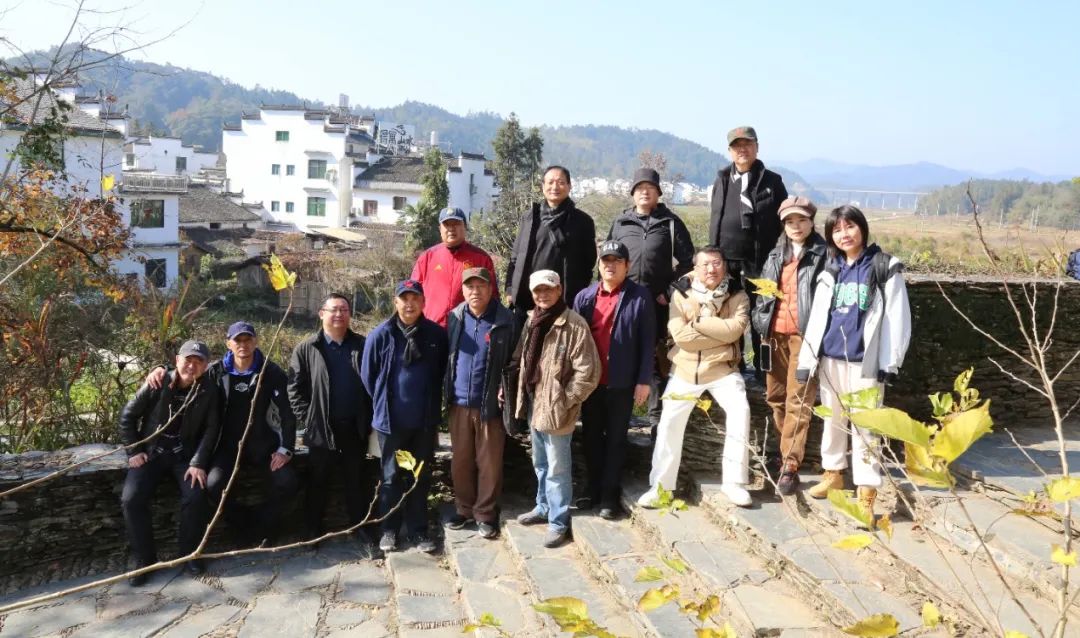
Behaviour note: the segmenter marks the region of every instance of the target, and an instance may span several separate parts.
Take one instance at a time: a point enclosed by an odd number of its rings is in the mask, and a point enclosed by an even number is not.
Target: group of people
[[[445,418],[449,425],[455,513],[445,524],[454,530],[473,525],[484,539],[498,537],[506,433],[530,435],[537,489],[534,508],[516,518],[520,524],[548,524],[545,546],[555,547],[570,539],[572,505],[611,520],[620,517],[626,437],[634,408],[646,409],[656,427],[649,488],[637,501],[643,507],[657,507],[662,489],[675,489],[686,423],[699,395],[708,391],[725,413],[721,492],[736,506],[749,506],[749,408],[742,369],[747,331],[780,439],[779,494],[791,494],[797,486],[816,395],[831,409],[822,434],[823,479],[808,492],[819,499],[844,485],[843,471],[851,464],[860,499],[871,510],[881,478],[877,437],[848,423],[846,393],[884,384],[900,370],[910,335],[910,313],[900,263],[871,243],[866,217],[852,205],[831,210],[821,236],[815,229],[816,206],[805,197],[789,197],[781,178],[758,159],[758,136],[752,127],[738,127],[727,134],[732,163],[717,173],[707,245],[695,248],[684,222],[663,204],[660,174],[646,167],[635,171],[629,192],[634,204],[619,215],[599,243],[593,219],[573,204],[569,169],[551,165],[542,174],[543,199],[523,214],[500,291],[492,257],[467,241],[469,220],[461,209],[447,208],[439,213],[440,243],[419,255],[410,278],[396,285],[393,315],[365,336],[351,331],[352,306],[345,295],[329,294],[319,310],[321,328],[293,350],[287,374],[261,353],[253,325],[239,321],[226,330],[227,356],[211,365],[205,343],[183,343],[173,369],[155,368],[122,413],[121,431],[130,459],[121,502],[137,566],[156,561],[148,508],[156,485],[167,472],[181,485],[180,552],[194,551],[235,466],[262,481],[265,499],[255,508],[226,503],[226,519],[249,539],[274,539],[282,511],[298,490],[291,462],[298,423],[310,455],[303,516],[309,538],[322,536],[329,477],[340,471],[349,523],[357,526],[368,515],[363,460],[369,452],[380,458],[380,550],[395,551],[404,523],[405,539],[427,553],[437,549],[428,529],[427,501],[438,426]],[[588,483],[573,503],[571,439],[580,418]],[[750,279],[774,281],[780,294],[758,296]],[[418,473],[399,469],[399,451],[408,451],[421,467]],[[201,562],[191,561],[186,569],[201,573]]]

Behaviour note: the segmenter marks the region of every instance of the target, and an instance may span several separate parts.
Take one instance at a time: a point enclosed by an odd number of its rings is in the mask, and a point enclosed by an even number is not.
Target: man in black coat
[[[128,470],[122,491],[121,504],[131,548],[137,568],[155,563],[157,558],[152,529],[150,506],[158,483],[167,475],[171,475],[180,488],[179,552],[184,556],[195,550],[205,530],[209,514],[206,492],[207,470],[219,436],[219,394],[216,387],[203,377],[208,365],[209,351],[203,342],[187,341],[181,347],[176,358],[176,369],[165,375],[163,384],[156,389],[147,384],[142,385],[120,413],[121,442],[128,447]],[[202,562],[198,560],[186,563],[186,570],[195,576],[203,572]],[[132,587],[146,584],[149,575],[144,573],[130,578]]]
[[[552,270],[559,274],[563,285],[563,300],[570,306],[577,293],[590,283],[596,263],[596,237],[594,221],[588,214],[576,208],[569,196],[571,185],[570,173],[565,167],[554,165],[545,169],[542,179],[543,202],[534,203],[531,210],[523,215],[509,259],[505,281],[507,305],[514,311],[519,330],[524,323],[527,311],[535,307],[528,285],[529,275],[540,270]]]
[[[774,248],[782,230],[778,215],[778,208],[788,195],[780,175],[767,169],[758,158],[759,145],[757,133],[751,126],[741,126],[728,132],[728,141],[732,164],[720,170],[712,190],[709,242],[719,247],[727,259],[729,273],[734,277],[740,277],[743,287],[750,294],[752,307],[756,299],[752,286],[746,286],[746,278],[757,278],[770,251]],[[759,352],[760,335],[751,329],[754,352]]]
[[[372,419],[371,400],[361,381],[360,368],[365,339],[350,329],[351,307],[349,300],[342,294],[332,292],[324,300],[319,312],[322,328],[297,345],[291,355],[288,386],[289,401],[297,421],[305,428],[303,439],[309,450],[309,475],[305,498],[305,522],[310,538],[324,534],[323,522],[330,476],[335,467],[340,468],[344,479],[344,493],[349,523],[355,525],[363,520],[367,510],[362,471]]]

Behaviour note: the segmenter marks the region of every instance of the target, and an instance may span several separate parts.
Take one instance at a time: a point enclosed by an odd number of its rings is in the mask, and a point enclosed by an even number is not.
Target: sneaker
[[[425,533],[421,533],[413,536],[411,540],[412,540],[417,548],[421,551],[429,554],[433,553],[437,550],[437,546],[434,540],[433,540]]]
[[[657,493],[655,489],[650,489],[641,495],[637,501],[638,506],[648,509],[655,509],[659,506]]]
[[[528,526],[529,525],[534,525],[548,522],[547,521],[547,516],[540,514],[534,510],[520,515],[516,519],[519,524]]]
[[[843,489],[844,485],[843,470],[824,470],[821,481],[806,491],[812,498],[819,499],[827,498],[829,490],[836,489]]]
[[[391,552],[397,550],[397,533],[390,531],[384,531],[379,542],[379,549],[384,552]]]
[[[752,499],[748,491],[741,485],[726,483],[721,485],[721,491],[733,505],[740,507],[748,507],[752,505]]]
[[[543,543],[546,548],[555,548],[564,544],[569,538],[569,531],[565,531],[559,532],[560,531],[549,530],[544,539]]]
[[[498,521],[490,522],[484,522],[482,521],[478,523],[478,532],[481,537],[487,539],[496,539],[499,535],[499,525]]]
[[[455,530],[459,530],[474,522],[472,518],[456,513],[447,520],[446,526],[450,529]]]
[[[787,496],[793,494],[799,485],[800,481],[798,470],[798,464],[792,460],[790,460],[784,463],[783,469],[778,480],[776,489],[777,493],[783,496]]]

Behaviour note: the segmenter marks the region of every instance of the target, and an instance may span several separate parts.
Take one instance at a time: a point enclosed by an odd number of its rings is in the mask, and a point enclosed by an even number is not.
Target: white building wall
[[[179,202],[177,194],[139,194],[125,193],[124,197],[128,211],[128,224],[131,231],[133,242],[137,245],[170,245],[178,243],[179,213]],[[152,228],[130,227],[130,210],[140,200],[162,200],[164,207],[164,225],[160,228]]]
[[[127,251],[123,257],[115,262],[114,266],[119,273],[136,276],[141,283],[146,275],[146,263],[141,260],[162,259],[166,262],[166,288],[171,288],[179,276],[179,246],[158,247],[152,246],[138,246]]]
[[[145,170],[167,175],[182,174],[195,175],[204,167],[215,167],[219,156],[215,153],[198,152],[191,146],[183,145],[181,138],[151,136],[148,140],[150,144],[140,143],[133,143],[125,161],[125,169]],[[185,158],[186,168],[182,170],[177,169],[177,157]]]
[[[396,223],[400,216],[400,211],[394,209],[393,200],[395,196],[406,198],[405,205],[416,205],[421,197],[419,191],[403,190],[374,190],[357,188],[353,190],[353,209],[356,213],[355,219],[375,221],[382,223]],[[365,200],[375,201],[379,204],[374,218],[363,215],[364,205]]]
[[[459,161],[462,171],[448,171],[447,178],[449,189],[448,206],[460,208],[469,215],[483,211],[490,211],[493,207],[493,201],[497,191],[494,185],[494,176],[485,175],[483,161],[460,157]],[[470,178],[472,185],[470,189]]]

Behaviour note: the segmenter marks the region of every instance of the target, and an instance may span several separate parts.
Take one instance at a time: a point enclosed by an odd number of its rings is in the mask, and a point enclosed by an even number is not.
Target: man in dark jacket
[[[657,330],[656,339],[658,358],[650,384],[649,415],[654,427],[659,421],[662,405],[660,400],[666,384],[667,359],[666,354],[667,324],[670,287],[679,278],[693,269],[694,248],[689,232],[682,220],[659,201],[662,194],[659,172],[648,168],[639,168],[634,174],[630,191],[636,206],[627,209],[613,221],[606,239],[621,242],[628,249],[630,269],[628,277],[634,282],[646,288],[654,302],[653,308]]]
[[[178,545],[183,556],[196,549],[205,530],[209,513],[205,491],[208,467],[219,436],[219,395],[216,387],[204,379],[210,352],[203,342],[187,341],[181,347],[176,358],[176,369],[166,374],[164,384],[156,390],[145,383],[122,410],[120,416],[120,434],[122,443],[127,447],[129,469],[122,490],[121,503],[130,544],[137,568],[157,562],[150,509],[156,487],[164,476],[171,475],[180,487],[180,519]],[[187,571],[194,575],[202,574],[202,561],[194,560],[186,564]],[[130,578],[131,586],[145,585],[148,576],[144,573]]]
[[[758,158],[759,143],[753,127],[743,126],[728,131],[728,141],[732,164],[720,170],[712,191],[709,240],[723,251],[728,263],[728,271],[731,276],[740,278],[744,289],[750,294],[751,306],[756,298],[752,285],[746,285],[746,278],[757,278],[770,250],[774,248],[782,230],[778,215],[778,207],[787,197],[787,192],[780,175],[767,169]],[[751,333],[754,352],[759,352],[760,334],[752,328]]]
[[[324,534],[323,522],[330,476],[335,467],[339,467],[344,479],[344,496],[350,525],[356,525],[365,518],[367,505],[363,487],[362,463],[365,457],[371,424],[371,401],[360,378],[360,362],[365,343],[364,337],[350,330],[351,307],[347,297],[338,293],[331,293],[324,300],[319,312],[322,328],[296,346],[291,356],[288,386],[289,401],[297,422],[305,428],[303,439],[309,450],[309,475],[305,499],[305,521],[309,538]]]
[[[380,494],[380,515],[384,517],[379,547],[385,552],[396,550],[403,512],[408,536],[422,552],[433,553],[436,548],[427,531],[427,501],[431,478],[431,468],[438,425],[441,419],[441,386],[446,365],[447,349],[446,330],[423,316],[424,299],[422,286],[416,280],[408,279],[398,284],[395,293],[395,315],[375,328],[369,335],[363,352],[361,374],[364,386],[372,398],[373,410],[372,426],[378,437],[381,449],[382,483]],[[409,451],[418,463],[424,464],[415,480],[415,487],[405,498],[403,507],[391,513],[401,500],[405,490],[405,476],[412,474],[399,470],[396,455],[398,451]]]
[[[625,245],[617,241],[607,240],[600,247],[600,281],[579,293],[574,302],[574,310],[588,322],[601,364],[600,383],[582,405],[582,419],[588,476],[588,496],[579,503],[579,507],[600,507],[599,516],[608,520],[618,518],[627,431],[634,403],[642,406],[648,398],[653,369],[656,328],[653,310],[654,300],[652,292],[627,277],[634,264]]]
[[[533,308],[534,304],[528,283],[531,273],[543,270],[552,270],[559,274],[563,285],[563,299],[569,306],[579,291],[587,286],[591,280],[596,258],[596,237],[594,221],[589,215],[578,209],[570,198],[571,180],[569,170],[561,166],[550,166],[544,171],[542,179],[543,202],[535,203],[530,211],[523,215],[509,259],[505,281],[507,304],[514,311],[519,329],[524,323],[527,311]]]
[[[465,301],[452,310],[448,318],[449,360],[445,377],[444,394],[448,408],[452,453],[451,465],[456,513],[448,522],[448,528],[459,529],[475,519],[482,538],[493,539],[499,535],[499,498],[502,486],[505,434],[502,422],[500,392],[503,372],[510,361],[517,342],[517,332],[513,314],[500,303],[495,292],[491,272],[484,267],[464,270],[462,287]]]

